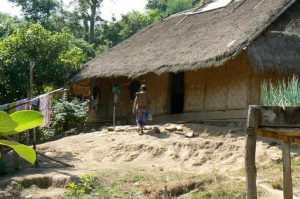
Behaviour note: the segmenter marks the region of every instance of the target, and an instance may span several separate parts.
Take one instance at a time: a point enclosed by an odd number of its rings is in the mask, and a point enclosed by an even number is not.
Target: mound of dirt
[[[69,182],[74,181],[81,175],[89,173],[94,173],[103,169],[116,168],[120,169],[125,168],[138,169],[144,171],[157,169],[162,172],[167,172],[171,171],[193,173],[198,176],[201,173],[217,172],[227,176],[235,177],[244,179],[244,148],[245,140],[243,128],[231,126],[212,126],[197,124],[188,124],[184,125],[170,124],[158,126],[147,126],[145,135],[138,135],[136,126],[119,126],[115,129],[111,128],[104,128],[100,131],[96,131],[67,137],[54,141],[38,145],[38,151],[62,161],[66,162],[75,166],[75,168],[67,168],[57,163],[40,158],[40,164],[41,168],[37,169],[33,168],[27,168],[22,172],[22,176],[14,177],[5,177],[1,181],[0,187],[13,187],[13,184],[21,184],[23,188],[21,195],[27,194],[26,189],[31,187],[37,194],[28,198],[38,198],[45,193],[48,198],[57,198],[62,193],[61,189],[66,187]],[[270,145],[271,141],[266,141],[262,140],[257,143],[257,160],[261,166],[272,163],[276,158],[281,156],[280,147]],[[60,191],[54,191],[55,195],[49,197],[49,188],[56,189]],[[194,186],[192,182],[186,186]],[[265,197],[268,198],[267,192]]]

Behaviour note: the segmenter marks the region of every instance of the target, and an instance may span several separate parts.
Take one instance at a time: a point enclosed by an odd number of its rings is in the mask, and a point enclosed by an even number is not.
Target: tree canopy
[[[23,19],[19,19],[0,12],[0,104],[27,96],[29,88],[29,70],[31,61],[35,63],[34,73],[35,93],[38,94],[43,92],[47,87],[51,87],[55,88],[63,85],[77,72],[81,69],[83,64],[92,58],[98,53],[101,53],[107,49],[118,44],[131,36],[144,27],[171,14],[199,5],[198,0],[148,0],[146,13],[133,12],[123,15],[120,20],[104,21],[100,16],[100,8],[103,0],[73,0],[75,7],[74,11],[69,11],[64,8],[61,0],[8,0],[21,7],[22,11]]]
[[[35,63],[34,73],[35,91],[37,93],[41,93],[46,87],[50,86],[57,87],[62,86],[77,72],[81,69],[82,63],[86,62],[92,54],[91,46],[85,42],[77,39],[68,33],[63,33],[53,32],[45,29],[40,25],[31,25],[27,28],[17,29],[9,36],[1,40],[0,41],[0,94],[1,92],[0,100],[2,102],[14,100],[21,97],[26,97],[29,87],[29,67],[31,62]]]

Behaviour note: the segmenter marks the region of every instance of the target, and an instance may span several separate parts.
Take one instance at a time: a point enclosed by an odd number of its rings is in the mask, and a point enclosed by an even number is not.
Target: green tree
[[[88,38],[86,39],[90,42],[88,43],[94,43],[95,33],[95,28],[96,22],[101,20],[100,15],[99,9],[103,1],[104,0],[76,0],[78,5],[77,9],[80,14],[81,18],[82,18],[85,29],[88,34]]]
[[[35,23],[39,23],[45,26],[47,26],[48,23],[51,17],[51,16],[55,15],[58,10],[62,5],[61,5],[60,1],[56,0],[8,0],[10,1],[18,6],[20,6],[24,17],[27,21]]]
[[[128,38],[134,34],[141,29],[153,22],[155,20],[149,15],[148,15],[137,12],[134,12],[136,11],[124,15],[123,14],[121,20],[117,21],[114,18],[112,22],[106,23],[102,25],[97,26],[97,34],[95,40],[96,45],[100,51],[102,51],[109,47],[115,46],[117,44]]]
[[[194,0],[149,0],[146,6],[146,7],[149,11],[149,14],[154,16],[156,19],[160,19],[175,13],[195,7],[199,2],[200,1]]]
[[[19,19],[16,17],[9,16],[9,15],[4,13],[0,13],[0,38],[2,37],[6,37],[10,35],[13,31],[14,29],[19,28],[25,28],[28,24],[25,20]]]
[[[25,28],[15,30],[10,36],[0,41],[0,94],[0,101],[2,103],[27,96],[29,85],[29,67],[31,62],[35,62],[34,74],[35,92],[34,94],[42,93],[46,87],[50,86],[55,87],[63,86],[69,79],[71,77],[81,69],[83,63],[85,63],[94,53],[92,46],[81,40],[76,39],[72,35],[65,33],[52,32],[45,29],[40,25],[35,24]]]

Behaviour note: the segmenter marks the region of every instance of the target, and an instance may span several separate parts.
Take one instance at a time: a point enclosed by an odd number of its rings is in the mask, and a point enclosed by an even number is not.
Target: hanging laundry
[[[118,84],[117,84],[112,87],[112,91],[114,95],[114,103],[117,103],[119,98],[119,94],[120,94],[122,90],[122,86]]]
[[[0,111],[2,111],[7,112],[9,107],[9,104],[2,104],[4,105],[0,105]]]
[[[8,113],[11,114],[15,112],[16,112],[16,102],[11,102],[13,103],[9,103]]]
[[[29,109],[29,105],[27,97],[26,99],[23,99],[16,102],[16,111],[24,110],[28,110]]]
[[[112,92],[118,94],[120,94],[122,90],[122,86],[118,84],[114,85],[112,88]]]
[[[35,97],[37,98],[33,98],[31,101],[31,105],[30,103],[29,109],[35,110],[39,110],[39,104],[40,100],[39,97]]]
[[[50,127],[51,121],[51,103],[52,95],[50,94],[44,94],[46,95],[41,95],[39,98],[39,109],[41,113],[44,117],[44,125],[41,126],[44,127]]]

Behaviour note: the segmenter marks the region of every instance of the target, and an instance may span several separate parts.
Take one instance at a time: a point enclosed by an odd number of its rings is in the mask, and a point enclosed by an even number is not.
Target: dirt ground
[[[168,124],[156,126],[148,126],[145,135],[139,135],[135,126],[118,126],[115,130],[105,127],[77,135],[65,137],[58,140],[42,144],[37,146],[38,150],[49,156],[68,163],[74,165],[73,169],[38,156],[40,168],[25,167],[17,173],[6,176],[0,178],[0,198],[62,198],[67,186],[69,183],[78,181],[79,177],[86,174],[91,174],[108,171],[118,171],[117,174],[137,171],[142,175],[153,176],[159,178],[161,184],[172,182],[170,173],[175,173],[182,177],[176,178],[182,181],[184,175],[188,178],[193,176],[217,174],[233,181],[245,183],[244,166],[244,152],[245,138],[242,126],[229,125],[225,126],[212,126],[200,124]],[[257,158],[258,180],[259,198],[283,198],[281,189],[282,175],[282,166],[281,147],[279,143],[273,140],[264,140],[260,139],[257,144]],[[295,198],[300,197],[300,158],[299,154],[300,148],[297,144],[293,146],[292,161]],[[139,195],[131,198],[143,198]],[[184,195],[189,193],[180,193]]]

